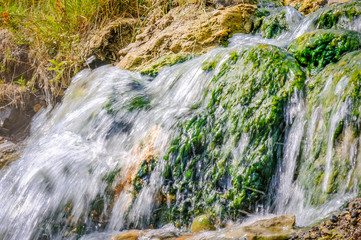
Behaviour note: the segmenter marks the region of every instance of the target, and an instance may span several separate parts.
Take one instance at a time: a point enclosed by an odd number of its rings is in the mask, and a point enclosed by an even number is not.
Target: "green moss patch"
[[[268,190],[278,159],[281,155],[283,147],[277,143],[283,141],[285,125],[284,114],[285,107],[294,91],[303,87],[305,75],[298,63],[292,56],[284,50],[273,46],[264,45],[246,48],[239,52],[231,54],[229,59],[222,65],[218,75],[214,77],[205,95],[207,107],[187,121],[179,123],[179,134],[173,141],[165,158],[166,164],[163,174],[165,187],[161,189],[163,196],[171,196],[168,204],[164,203],[155,211],[151,222],[153,226],[161,225],[170,222],[186,224],[196,215],[205,213],[211,216],[222,216],[220,220],[240,217],[244,211],[252,211],[258,203],[263,202]]]
[[[286,14],[285,10],[279,11],[272,14],[269,11],[261,9],[255,14],[259,17],[259,21],[256,21],[255,27],[255,31],[256,33],[260,33],[263,38],[272,39],[270,38],[275,38],[280,35],[284,31],[288,31],[289,29],[289,25],[286,18]]]
[[[361,51],[357,51],[344,56],[336,63],[329,65],[322,71],[309,80],[308,87],[309,89],[307,97],[309,105],[307,118],[311,119],[313,114],[318,113],[314,126],[308,125],[316,128],[312,133],[312,139],[308,139],[304,144],[314,141],[310,148],[309,152],[305,151],[303,156],[301,156],[298,180],[305,189],[308,196],[313,204],[317,205],[330,198],[330,195],[346,191],[361,179],[356,174],[348,181],[350,170],[354,167],[359,168],[354,165],[352,157],[352,147],[360,133],[361,87]],[[331,166],[327,189],[323,189],[323,184],[325,180],[325,170],[327,155],[331,156]],[[330,140],[332,149],[328,149],[330,145]]]
[[[165,67],[166,66],[171,66],[180,63],[184,62],[192,58],[192,56],[190,55],[186,55],[170,54],[172,55],[167,55],[162,57],[154,63],[150,65],[148,65],[144,67],[140,70],[140,73],[144,75],[148,75],[152,77],[154,77],[158,75],[159,71]]]
[[[300,63],[302,65],[308,68],[309,72],[314,73],[319,71],[324,68],[327,64],[337,62],[345,53],[359,49],[361,46],[361,35],[356,32],[344,30],[315,30],[317,31],[310,32],[303,35],[292,42],[288,49],[296,58]]]
[[[338,4],[331,7],[326,10],[323,11],[316,21],[316,25],[320,28],[325,29],[332,29],[330,28],[339,29],[347,29],[350,22],[351,24],[355,19],[361,15],[361,2],[354,0],[356,1],[352,1],[342,4]],[[347,20],[349,21],[344,21]]]

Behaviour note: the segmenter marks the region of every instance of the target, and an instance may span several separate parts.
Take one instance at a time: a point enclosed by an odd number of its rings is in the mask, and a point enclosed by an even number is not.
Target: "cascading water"
[[[358,191],[357,180],[361,178],[360,152],[361,140],[358,130],[361,121],[356,111],[361,111],[353,92],[357,90],[353,69],[360,65],[355,59],[361,52],[351,53],[343,58],[339,66],[328,66],[320,73],[312,72],[307,80],[296,60],[284,49],[296,38],[319,27],[322,14],[331,8],[317,12],[304,19],[295,9],[288,7],[283,9],[289,27],[273,39],[264,39],[259,36],[239,34],[232,38],[228,47],[215,49],[204,55],[164,69],[154,79],[107,65],[92,71],[86,69],[75,76],[61,104],[38,114],[32,124],[32,132],[21,158],[0,172],[0,239],[51,239],[74,238],[96,231],[110,232],[133,227],[146,227],[155,221],[161,225],[169,220],[183,224],[182,219],[189,218],[189,211],[209,210],[223,221],[262,207],[275,214],[296,213],[298,225],[307,225],[325,216],[356,196]],[[352,21],[342,18],[336,27],[359,31],[359,18]],[[98,235],[87,239],[102,239],[103,235]],[[324,82],[323,74],[330,75]],[[272,201],[264,201],[267,196]]]

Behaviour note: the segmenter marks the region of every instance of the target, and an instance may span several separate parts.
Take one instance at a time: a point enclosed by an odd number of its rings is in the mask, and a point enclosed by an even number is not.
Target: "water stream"
[[[171,144],[181,133],[180,124],[204,113],[212,97],[204,92],[212,90],[212,79],[221,73],[223,64],[227,62],[234,52],[241,52],[261,44],[273,45],[282,48],[288,46],[291,41],[305,33],[316,29],[315,20],[320,12],[304,18],[293,8],[285,7],[286,15],[290,28],[275,39],[265,39],[257,35],[235,34],[227,48],[219,47],[204,55],[170,67],[166,67],[154,78],[106,65],[94,70],[84,70],[75,76],[61,103],[52,108],[42,110],[33,120],[31,134],[21,158],[6,168],[0,170],[0,239],[48,239],[77,238],[77,231],[88,234],[82,239],[105,239],[120,230],[132,227],[148,227],[154,211],[159,206],[157,199],[160,191],[168,192],[169,183],[163,176],[166,166],[165,157]],[[302,91],[295,91],[287,103],[283,116],[285,124],[284,137],[277,145],[282,153],[270,186],[268,204],[260,204],[258,214],[296,214],[298,225],[305,226],[321,219],[339,208],[358,194],[357,179],[361,177],[359,171],[361,137],[353,135],[348,123],[350,113],[353,102],[342,97],[348,84],[347,76],[335,85],[331,75],[315,103],[311,103]],[[223,151],[231,152],[234,166],[242,159],[250,144],[254,144],[250,134],[242,133],[236,145],[221,146]],[[134,186],[132,182],[144,160],[150,162],[158,158],[141,191],[134,197]],[[321,139],[326,150],[323,164],[316,166],[324,172],[317,180],[307,177],[311,172],[317,139]],[[343,178],[339,180],[337,188],[331,191],[334,168],[338,166],[335,159],[337,154],[343,154],[348,161]],[[335,103],[330,116],[323,102],[330,94],[334,94]],[[344,127],[342,143],[334,143],[334,133],[342,123]],[[346,29],[361,31],[359,20],[349,23],[345,20]],[[228,191],[233,188],[231,175],[222,181],[222,187]],[[217,58],[217,65],[210,71],[204,70],[204,63]],[[169,205],[175,196],[168,193],[167,200]],[[214,116],[222,116],[222,110],[218,109]],[[190,199],[180,198],[173,201],[186,202]],[[200,164],[197,168],[201,173],[204,169]],[[237,171],[241,172],[246,167],[242,165]],[[211,190],[209,194],[223,194]],[[207,185],[206,177],[200,178]],[[110,195],[109,188],[116,189]],[[273,140],[266,139],[270,145]],[[98,231],[104,232],[97,234],[91,233]],[[100,213],[93,209],[101,209]]]

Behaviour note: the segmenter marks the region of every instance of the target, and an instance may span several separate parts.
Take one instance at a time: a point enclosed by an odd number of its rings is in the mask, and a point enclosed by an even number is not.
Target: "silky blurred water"
[[[23,239],[64,239],[69,227],[81,221],[87,228],[82,240],[106,239],[130,225],[146,226],[152,214],[157,193],[162,186],[163,161],[159,161],[147,184],[133,202],[131,192],[132,186],[127,180],[133,177],[142,161],[149,156],[155,156],[159,159],[163,159],[172,138],[178,134],[176,126],[178,122],[189,119],[201,110],[205,101],[203,97],[213,77],[220,71],[220,67],[229,57],[231,52],[242,49],[250,45],[267,44],[285,47],[298,36],[316,29],[315,22],[317,13],[304,18],[293,8],[285,7],[286,17],[291,26],[289,31],[283,33],[276,39],[264,39],[256,35],[237,34],[231,39],[228,48],[219,47],[204,55],[170,67],[165,67],[154,79],[110,66],[104,66],[94,70],[84,70],[75,76],[61,103],[51,109],[41,110],[32,122],[31,136],[27,140],[27,146],[20,159],[0,171],[0,239],[12,240]],[[288,125],[286,137],[282,143],[284,147],[283,158],[279,160],[279,168],[273,182],[274,192],[269,194],[274,201],[268,206],[260,206],[263,210],[253,218],[258,219],[270,214],[296,214],[298,226],[308,225],[322,218],[356,196],[356,190],[345,189],[331,197],[323,204],[316,207],[312,205],[305,188],[295,177],[299,156],[305,156],[310,150],[316,126],[322,119],[322,106],[309,106],[306,97],[297,92],[290,101],[284,116]],[[350,102],[340,101],[339,105],[335,108],[330,119],[329,137],[323,186],[324,192],[329,186],[329,175],[332,170],[332,157],[333,143],[331,134],[346,115]],[[123,188],[113,205],[105,199],[107,183],[103,178],[116,169],[120,172],[112,186],[122,184]],[[100,218],[105,219],[102,224],[92,221],[92,205],[95,199],[104,198],[104,212],[100,213]],[[239,146],[231,151],[239,157],[249,142],[249,135],[242,134]],[[203,71],[202,63],[215,58],[220,59],[214,71]],[[344,26],[350,29],[360,31],[360,19],[348,24],[345,19]],[[349,153],[354,162],[359,161],[356,141]],[[335,88],[340,95],[347,86],[347,78]],[[129,103],[141,98],[144,104],[132,108]],[[179,231],[171,226],[167,226],[165,232]],[[347,182],[351,180],[353,168],[351,168]],[[322,94],[327,92],[327,83],[324,90]],[[56,230],[52,229],[54,225],[58,226]],[[72,234],[68,238],[76,238]]]

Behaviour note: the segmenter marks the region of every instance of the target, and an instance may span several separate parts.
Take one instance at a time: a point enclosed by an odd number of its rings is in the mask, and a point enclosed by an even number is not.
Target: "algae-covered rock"
[[[356,0],[345,3],[336,5],[324,10],[316,20],[316,24],[318,28],[327,29],[333,28],[334,29],[339,29],[360,30],[359,22],[355,19],[361,15],[361,2]]]
[[[283,11],[278,11],[274,13],[267,16],[263,16],[262,18],[263,18],[262,22],[256,31],[256,32],[260,32],[262,37],[270,39],[270,38],[274,38],[280,35],[283,31],[287,31],[289,30],[289,26],[286,18],[286,14],[285,10],[281,10]]]
[[[288,49],[296,58],[301,64],[301,65],[306,66],[311,73],[316,72],[324,68],[327,64],[337,62],[341,58],[343,54],[359,49],[361,46],[361,34],[353,31],[341,30],[315,30],[317,31],[310,32],[303,35],[292,42]]]
[[[360,116],[361,106],[361,51],[357,51],[346,55],[340,59],[337,63],[328,65],[325,69],[309,80],[308,86],[309,90],[307,96],[309,105],[307,109],[307,118],[310,123],[307,128],[305,139],[302,149],[304,149],[301,156],[299,172],[297,180],[305,190],[307,198],[311,199],[311,203],[316,205],[322,203],[328,199],[329,195],[337,193],[344,193],[352,189],[360,180],[361,166],[354,153],[358,147],[359,138],[361,127],[361,120]]]
[[[203,215],[196,217],[193,221],[191,227],[192,232],[198,232],[203,231],[216,230],[215,226],[212,223],[210,219],[207,215]]]
[[[192,56],[190,55],[183,55],[175,54],[171,54],[162,57],[153,63],[149,65],[143,66],[143,67],[139,69],[140,73],[144,75],[148,75],[152,77],[154,77],[158,75],[158,72],[166,66],[172,66],[176,64],[181,63],[188,60],[192,58]]]
[[[286,124],[284,117],[285,108],[289,100],[296,90],[301,90],[305,79],[305,75],[295,58],[285,50],[277,47],[266,45],[242,48],[239,52],[230,53],[229,59],[217,67],[218,74],[214,77],[204,97],[206,108],[197,112],[191,119],[179,123],[179,135],[173,140],[165,157],[166,163],[163,174],[165,188],[162,188],[162,194],[169,197],[170,203],[161,205],[153,214],[153,226],[157,225],[157,218],[165,222],[173,221],[181,224],[187,224],[194,214],[210,213],[220,215],[225,219],[241,217],[244,211],[248,212],[254,209],[256,204],[261,203],[266,195],[279,157],[283,147],[277,143],[283,141]]]

